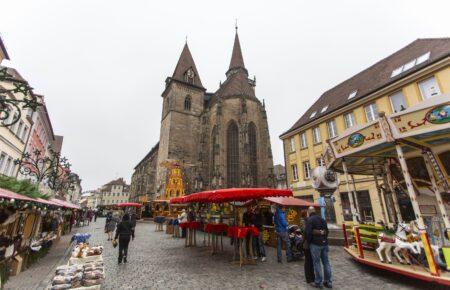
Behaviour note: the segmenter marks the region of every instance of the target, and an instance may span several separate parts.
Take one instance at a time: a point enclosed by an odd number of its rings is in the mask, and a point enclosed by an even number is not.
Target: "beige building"
[[[320,196],[318,192],[312,188],[312,169],[323,164],[322,156],[328,140],[337,136],[349,128],[369,122],[377,118],[379,112],[384,112],[388,115],[401,111],[424,100],[446,93],[450,93],[450,38],[437,38],[435,39],[419,39],[361,72],[325,92],[301,117],[292,127],[280,136],[283,141],[288,184],[293,190],[296,196],[311,200],[318,201]],[[370,222],[375,222],[383,219],[378,193],[373,177],[354,175],[357,192],[358,210],[361,221]],[[339,188],[330,196],[325,196],[320,200],[327,204],[327,220],[339,224],[345,221],[351,221],[350,202],[344,180],[341,176]],[[412,211],[410,201],[406,194],[400,193],[398,197],[402,215],[407,215]],[[390,196],[385,196],[387,207],[386,211],[389,216],[389,221],[393,221],[392,210],[392,200]],[[424,168],[418,160],[409,159],[409,168]],[[420,179],[420,175],[412,177]]]
[[[114,205],[120,203],[129,201],[130,193],[130,186],[126,184],[123,178],[119,178],[106,184],[102,187],[100,191],[101,195],[100,201],[100,205]]]
[[[0,112],[0,116],[3,120],[1,121],[3,126],[0,126],[0,173],[7,176],[16,177],[18,172],[18,166],[14,164],[14,160],[20,158],[25,149],[33,123],[32,119],[33,111],[29,109],[22,110],[22,104],[12,103],[7,103],[8,109]],[[0,92],[13,89],[19,84],[28,84],[15,69],[3,66],[2,61],[10,58],[0,37],[0,74],[7,73],[13,81],[0,81]],[[25,98],[24,94],[20,92],[7,92],[1,94],[8,99],[21,100]],[[28,95],[32,94],[31,90],[27,90],[22,88]]]

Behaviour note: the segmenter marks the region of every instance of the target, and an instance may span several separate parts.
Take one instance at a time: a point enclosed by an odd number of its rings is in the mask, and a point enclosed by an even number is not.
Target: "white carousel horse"
[[[381,262],[385,262],[383,258],[383,252],[385,252],[388,263],[392,263],[391,256],[390,252],[393,247],[394,249],[394,253],[397,258],[401,264],[405,263],[399,254],[400,249],[404,249],[409,250],[414,253],[418,255],[418,252],[412,244],[407,241],[407,232],[410,232],[410,226],[404,223],[405,222],[400,222],[397,227],[396,233],[392,237],[386,236],[385,232],[381,232],[378,236],[378,240],[379,246],[376,250],[378,255]],[[409,263],[408,259],[406,262]]]

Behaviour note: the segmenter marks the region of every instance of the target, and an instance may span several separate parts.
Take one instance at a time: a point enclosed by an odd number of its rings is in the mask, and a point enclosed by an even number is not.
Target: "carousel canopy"
[[[450,94],[443,94],[423,101],[400,112],[387,116],[382,113],[377,120],[361,125],[350,128],[335,138],[330,140],[329,145],[326,149],[324,157],[327,162],[327,166],[332,168],[339,172],[343,172],[342,160],[346,162],[348,173],[362,175],[381,175],[387,159],[397,159],[396,144],[400,145],[404,154],[408,155],[420,154],[423,149],[433,149],[450,143]]]
[[[117,206],[120,207],[140,207],[143,205],[139,203],[128,202],[124,202],[126,203],[118,203]]]
[[[209,191],[200,192],[188,195],[184,197],[172,198],[170,202],[173,203],[192,203],[196,202],[201,203],[218,203],[238,201],[246,201],[254,199],[261,199],[267,197],[288,197],[293,195],[291,190],[276,189],[266,188],[231,188],[229,189],[225,189]]]

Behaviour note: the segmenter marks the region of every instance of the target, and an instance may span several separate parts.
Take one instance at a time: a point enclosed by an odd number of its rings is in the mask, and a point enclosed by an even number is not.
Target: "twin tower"
[[[185,190],[186,194],[210,189],[240,187],[274,187],[273,162],[269,131],[265,106],[255,95],[256,79],[249,79],[247,68],[245,67],[237,30],[236,32],[230,64],[226,74],[226,79],[214,93],[207,92],[186,42],[172,77],[168,77],[162,94],[163,102],[159,145],[157,160],[156,189],[157,195],[162,196],[166,188],[168,169],[166,165],[168,161],[177,163],[183,168]]]

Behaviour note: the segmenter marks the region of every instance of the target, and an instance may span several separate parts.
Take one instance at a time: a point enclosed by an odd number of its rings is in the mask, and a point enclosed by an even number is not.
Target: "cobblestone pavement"
[[[303,272],[303,262],[287,263],[280,264],[276,263],[276,250],[266,246],[268,261],[254,266],[246,266],[240,267],[231,263],[232,257],[232,249],[229,245],[228,239],[223,240],[227,245],[225,253],[211,256],[207,247],[189,248],[184,248],[184,239],[175,239],[165,233],[154,231],[155,225],[151,223],[138,223],[136,230],[136,239],[130,243],[128,264],[117,265],[117,251],[106,240],[106,236],[103,232],[104,219],[100,219],[93,225],[94,233],[91,244],[105,244],[104,256],[107,277],[103,289],[244,289],[258,289],[262,288],[275,289],[315,289],[305,284]],[[436,286],[400,278],[391,274],[362,267],[351,260],[340,247],[331,247],[331,260],[333,271],[334,289],[438,289]],[[203,242],[202,233],[197,241]]]
[[[280,264],[276,263],[276,250],[266,246],[268,261],[263,263],[259,262],[256,266],[246,266],[240,267],[232,263],[232,249],[229,245],[229,239],[223,239],[227,250],[222,254],[211,256],[208,247],[185,248],[183,239],[175,239],[165,233],[154,231],[155,225],[151,223],[138,223],[136,230],[136,239],[130,243],[128,264],[117,265],[117,249],[113,248],[103,231],[104,219],[99,219],[95,224],[74,230],[93,234],[90,241],[94,245],[104,245],[104,259],[106,270],[106,279],[103,289],[257,289],[265,288],[270,289],[315,289],[305,284],[303,272],[303,262],[287,263]],[[398,277],[392,274],[367,268],[356,263],[349,258],[340,247],[330,247],[330,258],[333,271],[334,289],[439,289],[438,286]],[[32,268],[11,279],[7,284],[7,289],[41,289],[38,283],[44,279],[56,261],[52,256],[62,257],[63,245],[62,240],[48,255]],[[203,233],[198,237],[199,245],[203,240]],[[34,284],[29,283],[34,280]]]

